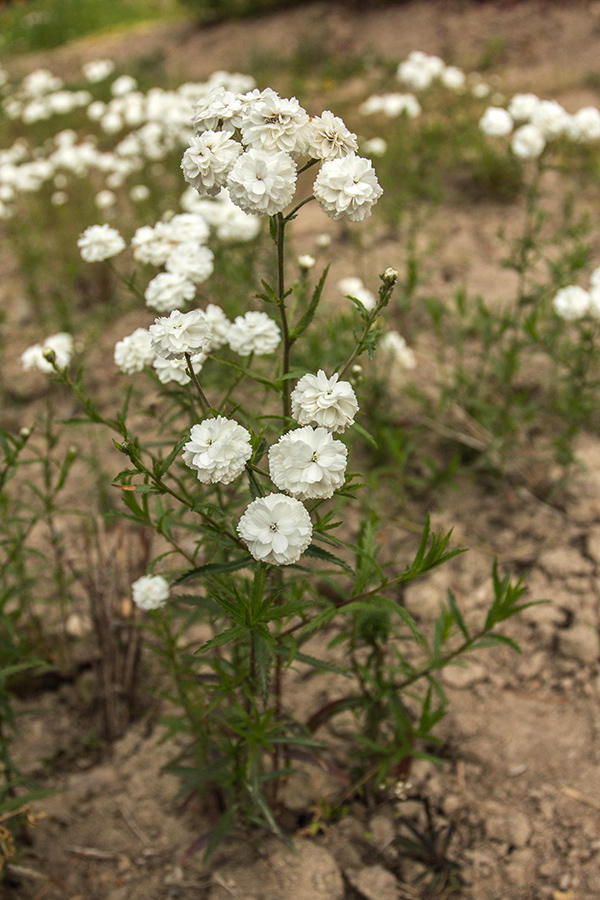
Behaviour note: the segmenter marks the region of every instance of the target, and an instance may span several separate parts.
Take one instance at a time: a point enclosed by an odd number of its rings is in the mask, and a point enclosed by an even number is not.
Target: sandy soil
[[[69,683],[30,702],[50,715],[24,719],[23,763],[29,772],[61,790],[41,803],[47,818],[35,829],[20,862],[31,871],[5,896],[33,900],[144,900],[193,897],[211,900],[408,900],[427,896],[422,886],[410,885],[416,870],[398,843],[403,817],[423,825],[423,796],[431,805],[437,827],[456,829],[447,854],[459,864],[465,900],[596,900],[600,895],[600,678],[598,660],[600,565],[600,441],[585,435],[577,448],[583,464],[553,504],[543,502],[524,484],[488,494],[465,477],[459,491],[446,493],[432,516],[435,529],[454,527],[455,542],[473,549],[407,592],[407,607],[424,625],[435,616],[439,599],[450,586],[466,612],[475,616],[485,605],[493,556],[516,572],[526,572],[531,598],[550,601],[525,613],[508,628],[524,649],[520,657],[503,650],[476,657],[467,668],[454,668],[443,677],[452,703],[440,730],[445,765],[416,762],[404,797],[387,796],[371,808],[350,801],[348,815],[338,823],[325,823],[317,836],[297,835],[296,854],[279,842],[269,842],[261,855],[237,840],[221,848],[209,870],[202,869],[199,854],[186,854],[204,830],[197,810],[174,805],[175,782],[158,772],[174,749],[161,741],[153,709],[129,730],[100,764],[88,753],[69,754],[75,718],[83,716],[80,689]],[[523,2],[516,4],[420,1],[364,13],[321,2],[282,15],[197,29],[185,24],[139,32],[135,39],[137,54],[163,53],[168,72],[183,79],[203,78],[218,67],[242,71],[257,51],[282,53],[314,34],[340,54],[358,54],[374,47],[385,57],[399,60],[414,48],[435,53],[471,71],[492,40],[502,47],[494,68],[504,91],[531,90],[563,102],[570,110],[599,100],[588,79],[596,71],[600,41],[600,3]],[[499,224],[511,225],[510,207],[486,208],[445,207],[442,261],[476,290],[500,297],[511,286],[489,253]],[[23,69],[45,64],[67,75],[76,73],[82,61],[102,55],[128,61],[132,42],[121,36],[110,36],[19,62]],[[339,803],[340,787],[304,771],[287,787],[289,808],[306,813],[321,795]],[[407,552],[415,538],[398,527],[381,535],[396,552]],[[318,698],[303,686],[301,696],[306,709],[335,695],[335,681]],[[39,758],[55,758],[60,749],[66,761],[50,778]],[[296,235],[300,250],[313,231],[324,230],[320,219]],[[376,251],[389,265],[393,245]]]

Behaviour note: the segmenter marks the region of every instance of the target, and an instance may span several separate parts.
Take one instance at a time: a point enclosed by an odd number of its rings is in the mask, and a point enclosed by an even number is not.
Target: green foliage
[[[95,0],[31,0],[22,4],[9,4],[0,9],[0,57],[11,54],[47,50],[87,35],[151,20],[158,20],[178,15],[178,5],[177,0],[116,0],[110,3],[99,3]]]

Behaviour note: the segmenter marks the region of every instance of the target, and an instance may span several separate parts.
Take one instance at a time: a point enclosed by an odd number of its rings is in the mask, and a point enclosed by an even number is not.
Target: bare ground
[[[524,650],[519,658],[506,650],[481,653],[467,668],[450,669],[444,679],[452,704],[440,729],[445,765],[416,762],[404,797],[386,796],[370,808],[349,800],[348,814],[338,823],[325,822],[318,836],[296,835],[296,852],[273,840],[260,854],[243,842],[226,843],[207,871],[190,849],[204,829],[198,810],[174,805],[175,781],[159,772],[174,748],[162,742],[153,709],[129,730],[100,765],[79,750],[70,755],[74,718],[81,715],[81,688],[68,684],[31,702],[48,715],[24,718],[23,763],[29,772],[61,791],[38,804],[46,812],[20,862],[31,871],[7,896],[43,900],[152,900],[166,897],[255,900],[404,900],[426,896],[410,882],[416,871],[397,842],[402,817],[423,825],[422,796],[430,801],[437,827],[456,828],[447,854],[459,864],[465,900],[596,900],[600,895],[600,678],[598,660],[600,564],[600,441],[584,435],[578,449],[582,464],[553,504],[542,502],[526,484],[488,493],[465,477],[458,492],[446,492],[432,516],[435,529],[454,527],[455,542],[472,549],[407,592],[407,607],[424,625],[435,616],[439,600],[451,586],[467,616],[485,608],[492,559],[527,575],[531,598],[550,601],[525,613],[509,628]],[[359,53],[373,47],[388,58],[399,59],[415,48],[436,53],[470,71],[493,38],[505,41],[495,68],[504,91],[529,90],[560,100],[570,109],[599,101],[588,80],[597,67],[600,27],[600,4],[527,2],[512,5],[420,2],[362,13],[323,3],[255,21],[228,23],[200,31],[184,24],[139,32],[136,53],[162,52],[169,72],[183,79],[202,78],[218,67],[242,71],[258,50],[280,54],[314,32],[338,53]],[[511,208],[445,208],[442,261],[474,288],[499,299],[510,289],[510,274],[500,273],[490,251],[499,224],[511,226]],[[76,73],[82,61],[102,55],[130,60],[130,40],[111,35],[22,62],[24,69],[44,64],[67,75]],[[344,799],[341,787],[304,772],[286,788],[289,807],[307,814],[322,795],[334,803]],[[310,709],[337,695],[335,680],[317,696],[303,683],[286,701]],[[381,535],[393,552],[406,553],[415,539],[398,522]],[[320,218],[295,235],[299,250],[311,250],[313,236],[327,227]],[[60,751],[66,761],[51,778],[40,758],[55,760]],[[378,260],[393,265],[394,246],[372,249]],[[416,348],[420,364],[425,362],[427,347]]]

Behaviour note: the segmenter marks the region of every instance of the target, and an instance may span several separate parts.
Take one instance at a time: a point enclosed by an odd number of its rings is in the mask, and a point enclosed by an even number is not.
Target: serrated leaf
[[[352,676],[345,669],[323,660],[316,658],[311,655],[296,651],[295,656],[295,661],[303,662],[318,670],[332,672],[341,675],[346,678],[351,678]]]
[[[354,574],[352,567],[342,560],[327,551],[323,548],[310,544],[304,555],[337,565],[349,572],[350,574]]]
[[[245,627],[238,624],[227,629],[223,632],[207,642],[195,651],[195,654],[200,654],[232,642],[247,634],[249,630]]]
[[[189,570],[185,573],[177,578],[173,583],[175,585],[184,583],[199,578],[205,577],[208,575],[214,575],[227,573],[236,571],[243,568],[252,565],[251,556],[238,558],[225,563],[211,563]]]

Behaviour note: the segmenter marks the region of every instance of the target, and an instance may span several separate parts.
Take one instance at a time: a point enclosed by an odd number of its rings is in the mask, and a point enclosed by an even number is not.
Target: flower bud
[[[364,375],[362,366],[360,364],[356,364],[351,367],[350,373],[350,379],[352,383],[356,384],[360,383],[363,379]]]
[[[44,359],[52,365],[56,364],[56,354],[54,349],[50,347],[46,347],[42,349],[42,355]]]
[[[381,276],[381,278],[385,286],[390,287],[394,286],[396,284],[398,277],[398,271],[391,267],[388,267]]]
[[[32,432],[32,428],[30,427],[22,427],[19,432],[19,435],[22,440],[25,441],[29,438]]]

